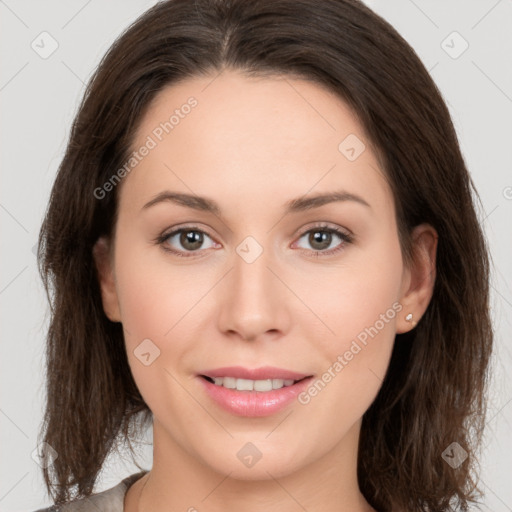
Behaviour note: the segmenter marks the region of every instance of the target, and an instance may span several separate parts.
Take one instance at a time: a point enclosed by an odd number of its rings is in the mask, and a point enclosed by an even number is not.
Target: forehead
[[[315,83],[283,76],[261,77],[248,77],[238,72],[224,70],[222,74],[190,78],[162,89],[150,104],[137,129],[132,149],[136,151],[144,146],[151,148],[124,180],[123,187],[131,205],[139,205],[166,188],[221,197],[235,194],[248,199],[259,198],[269,204],[273,197],[283,203],[287,198],[342,187],[356,193],[363,193],[377,203],[384,205],[390,202],[390,191],[363,128],[349,106],[332,92]]]

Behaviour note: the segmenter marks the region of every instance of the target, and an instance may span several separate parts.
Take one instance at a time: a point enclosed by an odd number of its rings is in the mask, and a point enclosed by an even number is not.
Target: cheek
[[[350,252],[339,266],[322,269],[305,278],[302,285],[302,295],[308,298],[307,304],[316,312],[323,323],[322,327],[324,352],[331,358],[350,349],[352,340],[359,339],[363,344],[366,338],[394,341],[396,317],[402,307],[399,302],[402,276],[402,259],[398,242],[390,232],[374,238],[370,246]]]
[[[157,390],[161,388],[163,380],[168,381],[165,385],[173,390],[176,383],[165,369],[173,375],[178,362],[183,365],[188,361],[189,354],[193,352],[200,337],[195,335],[207,317],[204,307],[209,302],[204,300],[215,283],[215,277],[206,266],[185,264],[181,266],[167,259],[163,251],[144,242],[132,239],[127,235],[118,239],[116,254],[116,274],[118,298],[120,306],[125,342],[129,363],[135,380],[148,405],[156,398]]]
[[[207,290],[208,277],[199,274],[193,265],[180,266],[168,259],[162,249],[140,240],[131,240],[127,235],[124,240],[120,239],[118,245],[119,250],[116,262],[116,270],[118,297],[124,327],[133,336],[161,339],[170,338],[179,326],[190,321],[188,315],[195,315],[194,306]]]
[[[163,403],[171,410],[178,408],[185,398],[181,387],[175,379],[176,373],[176,364],[190,348],[190,323],[197,308],[193,308],[200,298],[201,286],[191,286],[191,281],[183,275],[184,273],[168,264],[160,257],[158,262],[154,256],[157,251],[143,248],[138,252],[131,245],[132,251],[119,259],[116,265],[117,270],[118,296],[121,312],[127,356],[133,377],[142,396],[151,410],[160,415]]]
[[[402,271],[402,260],[398,242],[388,232],[381,238],[377,238],[371,249],[359,251],[357,258],[347,258],[346,265],[335,270],[329,280],[323,278],[325,294],[318,293],[318,287],[311,287],[308,296],[311,309],[316,309],[328,329],[322,328],[322,336],[316,336],[316,349],[322,354],[323,367],[317,377],[316,385],[312,386],[303,397],[303,403],[329,422],[329,415],[338,412],[346,425],[350,425],[364,414],[376,396],[384,379],[393,347],[396,332],[395,325],[397,316],[404,313],[399,301]]]

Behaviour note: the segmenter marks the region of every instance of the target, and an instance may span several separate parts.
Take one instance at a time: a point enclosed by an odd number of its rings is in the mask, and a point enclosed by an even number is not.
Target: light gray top
[[[79,499],[59,506],[54,505],[47,508],[39,509],[33,512],[123,512],[124,506],[124,498],[128,488],[148,471],[141,471],[127,477],[115,486],[102,492],[94,494],[88,497]]]

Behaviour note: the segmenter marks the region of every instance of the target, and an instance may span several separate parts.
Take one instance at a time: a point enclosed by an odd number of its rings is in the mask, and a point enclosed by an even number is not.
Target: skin
[[[119,216],[113,240],[100,239],[94,249],[105,312],[111,321],[123,323],[128,360],[137,386],[154,415],[153,470],[127,490],[125,511],[209,510],[280,511],[373,511],[362,495],[357,484],[357,450],[362,416],[376,397],[388,367],[395,336],[414,327],[404,317],[410,312],[418,322],[431,300],[435,278],[436,230],[425,223],[414,230],[416,257],[409,269],[404,264],[399,244],[392,194],[363,130],[350,108],[340,99],[315,83],[278,76],[250,79],[237,71],[225,70],[219,75],[196,77],[161,90],[140,123],[133,148],[139,148],[156,127],[193,95],[199,103],[123,180],[119,192]],[[196,373],[206,369],[239,364],[250,368],[271,365],[321,377],[366,327],[372,326],[397,302],[402,308],[306,406],[295,401],[277,414],[261,418],[238,417],[219,408],[204,392]],[[284,214],[283,203],[297,197],[342,189],[363,197],[371,207],[352,201],[335,202],[301,212]],[[144,205],[165,189],[210,197],[220,204],[220,216],[164,201],[142,211]],[[164,245],[190,257],[181,257],[167,252],[153,239],[189,223],[205,233],[202,244],[182,244],[178,233]],[[355,240],[347,244],[335,234],[323,245],[306,234],[321,221],[354,235]],[[348,134],[355,134],[367,148],[352,162],[337,148]],[[148,338],[160,349],[160,356],[146,367],[134,353],[141,341]],[[235,251],[248,235],[254,238],[264,251],[250,264]],[[246,468],[236,454],[249,441],[263,454],[255,465]],[[325,256],[313,252],[341,247],[339,252]]]

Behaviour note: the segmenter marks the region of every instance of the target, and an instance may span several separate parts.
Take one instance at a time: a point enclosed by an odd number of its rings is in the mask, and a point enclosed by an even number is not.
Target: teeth
[[[231,389],[235,389],[241,391],[251,391],[253,390],[262,392],[279,389],[286,386],[291,386],[296,382],[292,379],[277,379],[255,380],[230,377],[216,377],[212,379],[216,385],[225,387]]]

